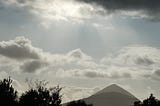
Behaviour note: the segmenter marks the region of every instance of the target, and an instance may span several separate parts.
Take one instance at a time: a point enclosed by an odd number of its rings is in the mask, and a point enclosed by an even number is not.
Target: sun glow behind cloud
[[[48,2],[47,0],[47,2],[43,0],[41,2],[37,2],[31,6],[33,6],[33,8],[32,12],[37,14],[43,17],[44,18],[46,18],[50,20],[63,20],[67,21],[68,19],[66,18],[71,17],[81,18],[83,16],[78,12],[79,10],[82,6],[73,2],[74,1],[70,0],[66,2],[66,0],[54,0],[56,1],[51,0]]]
[[[80,23],[85,19],[89,19],[94,16],[95,16],[100,13],[103,13],[104,11],[105,10],[100,7],[96,8],[95,9],[92,5],[84,3],[77,2],[77,0],[40,0],[42,1],[36,0],[8,0],[4,1],[0,1],[1,4],[5,7],[10,7],[19,8],[23,10],[27,11],[33,15],[43,24],[41,25],[48,26],[52,24],[56,21],[69,21],[72,23]]]

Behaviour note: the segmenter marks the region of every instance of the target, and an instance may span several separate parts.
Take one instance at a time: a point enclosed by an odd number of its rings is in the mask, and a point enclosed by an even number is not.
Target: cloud
[[[47,27],[52,23],[54,23],[53,20],[60,21],[58,20],[65,21],[77,22],[77,20],[86,19],[90,18],[92,16],[97,14],[95,13],[102,13],[100,8],[98,9],[96,9],[92,6],[88,4],[82,3],[80,3],[75,0],[40,0],[4,0],[6,1],[2,1],[1,0],[0,5],[4,6],[2,8],[13,6],[15,8],[23,9],[27,11],[25,12],[31,13],[28,15],[32,15],[37,17],[41,22],[41,24]]]
[[[156,80],[159,80],[158,76],[159,71],[158,70],[154,71],[156,70],[154,69],[159,69],[160,63],[160,58],[159,54],[160,50],[159,49],[147,46],[128,46],[130,47],[125,47],[120,50],[119,52],[115,53],[116,54],[109,55],[105,57],[101,60],[101,63],[104,64],[104,67],[107,67],[108,72],[111,73],[111,78],[145,78],[149,79],[148,78]]]
[[[62,67],[62,68],[69,67],[95,67],[96,65],[97,64],[92,61],[92,57],[87,55],[88,54],[83,53],[80,49],[76,49],[69,52],[65,54],[52,54],[48,52],[46,52],[39,48],[33,46],[30,40],[24,37],[18,37],[13,40],[5,41],[1,41],[0,44],[0,55],[4,57],[0,59],[4,64],[5,60],[9,60],[7,61],[9,64],[9,61],[14,60],[18,63],[18,67],[25,72],[27,72],[32,73],[38,71],[36,70],[41,70],[45,68],[51,67],[55,68]],[[6,58],[8,59],[3,59]]]
[[[154,73],[159,76],[160,76],[160,69],[159,69],[154,72]]]
[[[159,15],[160,17],[160,9],[159,4],[160,6],[160,1],[154,0],[77,0],[80,1],[87,3],[95,5],[94,4],[101,6],[109,13],[124,13],[122,12],[129,14],[131,13],[129,12],[135,12],[134,13],[135,15],[144,17],[155,20],[160,20]],[[134,14],[132,13],[130,14]]]
[[[108,64],[112,64],[123,65],[121,66],[125,65],[129,65],[136,66],[134,65],[141,66],[151,66],[155,64],[157,65],[160,64],[160,58],[159,54],[160,50],[152,47],[144,46],[128,46],[130,47],[125,47],[120,50],[117,54],[117,55],[106,56],[106,58],[104,58],[100,61],[103,63]]]
[[[87,70],[84,74],[84,76],[88,77],[89,78],[105,78],[106,77],[107,79],[108,75],[105,73],[100,73],[99,71],[99,73],[95,71],[88,71],[87,73]]]
[[[145,46],[131,46],[125,47],[120,50],[116,53],[111,55],[108,55],[100,60],[96,60],[92,57],[85,53],[80,49],[78,49],[72,50],[67,53],[61,54],[54,54],[44,51],[41,49],[33,46],[30,40],[24,37],[18,37],[13,40],[5,41],[1,41],[0,44],[0,53],[1,57],[0,62],[1,63],[0,68],[4,71],[6,70],[8,73],[10,69],[16,70],[20,72],[35,73],[38,75],[42,75],[43,74],[47,76],[54,76],[62,78],[62,77],[81,78],[97,78],[116,79],[135,78],[139,77],[144,78],[149,78],[156,79],[159,74],[159,70],[155,71],[155,69],[159,69],[160,63],[160,55],[159,57],[160,50],[156,48]]]
[[[155,80],[160,81],[160,69],[158,68],[154,70],[151,74],[148,74],[144,77],[149,78]]]
[[[110,77],[111,79],[115,79],[128,78],[132,78],[132,76],[130,72],[122,73],[124,72],[120,73],[114,72],[115,73],[111,73]]]
[[[81,77],[92,78],[108,78],[108,73],[103,71],[104,70],[101,70],[97,68],[98,69],[91,69],[77,70],[72,70],[77,77]]]
[[[116,67],[116,69],[114,66],[114,69],[110,67],[107,69],[98,68],[92,69],[87,68],[85,69],[68,69],[64,70],[66,69],[61,69],[57,71],[56,76],[58,77],[65,78],[63,77],[70,78],[91,78],[106,79],[119,79],[132,78],[132,75],[130,74],[133,74],[128,71],[130,70],[125,70],[125,68],[121,68],[123,69],[119,70],[120,67]]]
[[[0,55],[4,57],[1,59],[2,63],[6,62],[3,60],[6,60],[7,64],[10,63],[10,64],[19,65],[17,66],[21,68],[20,69],[24,70],[24,72],[35,72],[36,70],[41,68],[47,65],[48,63],[47,58],[49,58],[49,53],[45,52],[41,49],[34,47],[32,45],[30,40],[24,37],[18,37],[13,40],[5,41],[1,41],[0,44]],[[11,60],[15,60],[16,61],[11,61]],[[14,64],[14,63],[18,63],[19,64]],[[9,60],[10,58],[10,62]],[[5,58],[7,59],[4,59]]]
[[[16,39],[8,41],[1,41],[0,44],[0,55],[2,55],[6,57],[18,60],[31,59],[40,59],[41,57],[42,50],[40,49],[35,48],[31,45],[31,41],[29,39],[22,37],[17,37]]]
[[[81,49],[76,49],[71,51],[67,54],[70,58],[71,57],[78,59],[87,60],[91,60],[92,58],[86,54],[81,51]]]
[[[5,78],[9,76],[7,72],[3,71],[0,71],[0,79],[1,81],[4,77]]]
[[[38,70],[39,69],[46,67],[48,64],[49,63],[39,60],[31,60],[33,61],[28,61],[24,63],[24,64],[20,66],[20,70],[21,69],[25,72],[33,73],[34,72]]]
[[[93,27],[101,29],[109,30],[113,30],[114,28],[112,24],[106,25],[101,24],[97,23],[93,23],[93,25],[92,23]]]

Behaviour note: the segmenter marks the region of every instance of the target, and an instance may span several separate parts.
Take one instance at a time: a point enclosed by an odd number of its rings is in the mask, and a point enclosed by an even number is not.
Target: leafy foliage
[[[36,84],[35,88],[31,88],[23,94],[22,95],[20,98],[19,104],[21,105],[19,106],[60,106],[61,104],[61,97],[60,92],[62,88],[61,88],[58,86],[53,88],[49,88],[49,89],[45,87],[46,85],[46,83],[42,81],[39,81],[39,84],[38,82],[34,83]]]

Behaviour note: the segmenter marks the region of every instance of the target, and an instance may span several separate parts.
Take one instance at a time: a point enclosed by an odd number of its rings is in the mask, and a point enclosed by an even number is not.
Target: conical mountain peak
[[[96,95],[104,93],[110,93],[114,92],[115,93],[120,93],[131,97],[135,97],[133,95],[121,87],[116,84],[113,84],[103,89],[95,94]]]
[[[93,104],[95,106],[130,106],[136,101],[140,101],[137,98],[127,91],[116,84],[113,84],[103,89],[95,94],[83,99],[87,104]],[[64,106],[66,106],[65,104]]]
[[[112,84],[107,87],[106,88],[112,87],[113,88],[122,88],[116,84]]]

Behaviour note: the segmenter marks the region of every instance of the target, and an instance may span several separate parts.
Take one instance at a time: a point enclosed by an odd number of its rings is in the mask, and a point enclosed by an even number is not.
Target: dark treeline
[[[13,88],[12,84],[12,80],[9,78],[5,78],[7,79],[0,80],[0,106],[61,106],[62,99],[62,95],[60,95],[62,88],[58,86],[52,88],[48,88],[47,89],[46,84],[48,84],[43,81],[35,81],[34,84],[36,86],[29,85],[29,89],[23,93],[22,94],[21,96],[18,96],[18,92]],[[77,102],[72,102],[67,104],[67,106],[90,106],[92,105],[87,105],[84,101],[81,101]],[[79,105],[80,104],[82,105]]]
[[[78,101],[73,101],[67,104],[67,106],[94,106],[91,104],[86,104],[85,101],[81,100],[76,100]]]
[[[138,101],[134,102],[134,106],[160,106],[160,100],[156,99],[153,95],[152,93],[149,98],[146,99],[141,102],[142,101]]]

